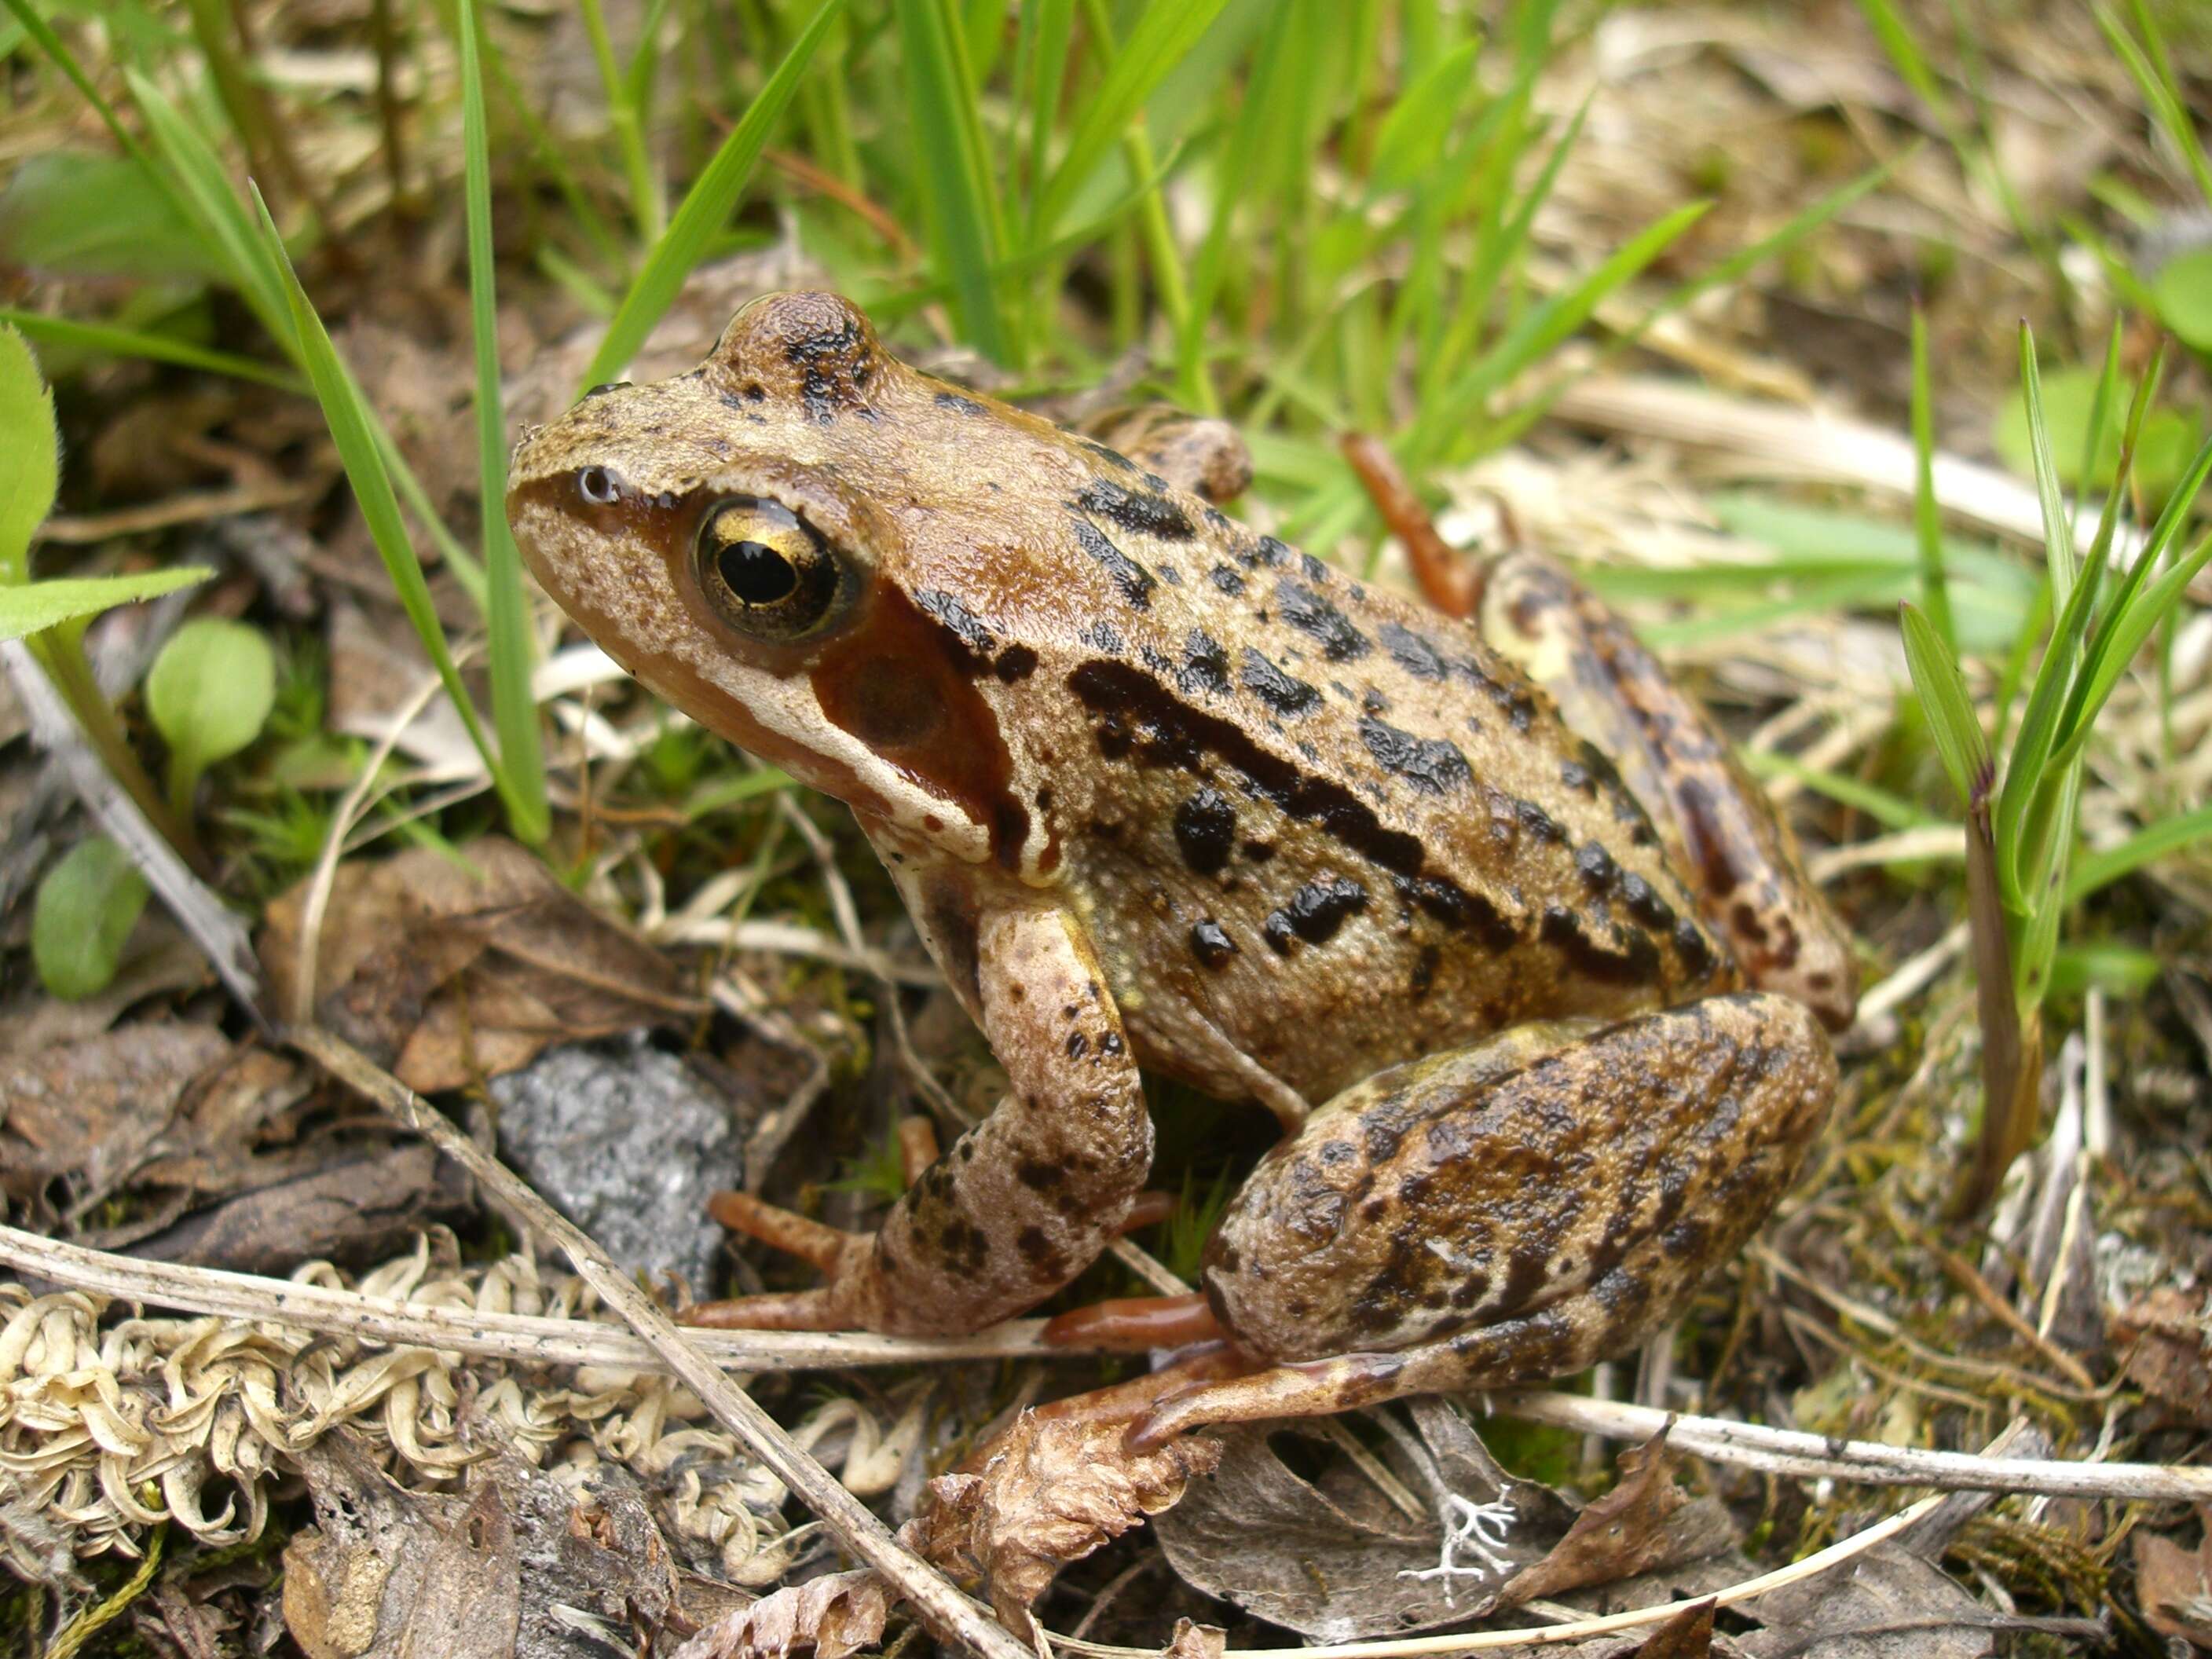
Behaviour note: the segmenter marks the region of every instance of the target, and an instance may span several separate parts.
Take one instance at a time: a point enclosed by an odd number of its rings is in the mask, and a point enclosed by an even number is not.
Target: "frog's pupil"
[[[743,603],[752,605],[771,605],[789,596],[797,586],[797,574],[789,558],[764,543],[744,539],[725,546],[718,556],[718,570],[732,594]]]

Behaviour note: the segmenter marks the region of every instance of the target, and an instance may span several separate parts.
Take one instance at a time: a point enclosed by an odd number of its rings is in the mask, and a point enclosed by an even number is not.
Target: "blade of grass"
[[[29,0],[3,0],[24,31],[65,76],[101,120],[125,154],[147,165],[149,158],[135,137],[122,123],[116,112],[50,24],[32,6]]]
[[[1191,49],[1218,15],[1226,0],[1151,0],[1077,120],[1066,151],[1043,186],[1031,231],[1032,239],[1049,236],[1056,230],[1058,220],[1165,76]]]
[[[2206,205],[2212,206],[2212,164],[2196,133],[2194,123],[2166,56],[2161,36],[2148,8],[2136,0],[2130,9],[2157,58],[2147,54],[2105,4],[2095,7],[2096,21],[2135,81],[2148,108],[2191,171]]]
[[[977,91],[969,77],[958,20],[947,14],[947,0],[896,0],[921,195],[935,273],[951,289],[953,317],[964,339],[996,362],[1011,363],[1011,343],[992,273],[1005,235],[994,185],[986,164],[976,112]]]
[[[845,0],[823,0],[741,118],[695,182],[643,263],[579,386],[578,391],[617,377],[665,313],[715,234],[726,223],[768,138],[787,106],[802,76],[843,6]]]
[[[1709,201],[1686,204],[1638,233],[1579,282],[1533,310],[1415,422],[1401,449],[1412,467],[1431,464],[1480,415],[1486,398],[1578,330],[1605,297],[1628,282],[1710,209]]]
[[[617,63],[601,0],[580,0],[580,10],[621,157],[631,200],[632,216],[640,241],[651,245],[664,230],[664,209],[659,184],[647,150],[636,106],[631,102],[631,90]]]
[[[486,586],[485,611],[493,714],[511,821],[518,838],[533,846],[543,842],[550,830],[539,723],[531,686],[532,648],[519,554],[504,513],[507,450],[499,360],[488,135],[475,0],[456,0],[463,102],[465,215],[476,381],[475,406],[478,441],[483,563]]]
[[[247,380],[290,392],[305,392],[307,386],[295,374],[276,366],[154,332],[56,318],[10,307],[0,307],[0,323],[12,324],[27,337],[111,356],[145,359]]]
[[[295,351],[309,375],[361,509],[398,599],[505,802],[511,792],[471,701],[462,684],[415,549],[407,533],[369,411],[293,268],[276,226],[256,191],[254,197],[266,248],[283,274],[285,297],[295,331]],[[514,802],[508,804],[509,816],[518,816]]]
[[[1916,303],[1911,314],[1911,424],[1916,460],[1915,523],[1923,603],[1929,623],[1947,651],[1957,656],[1957,635],[1950,605],[1939,511],[1933,483],[1934,440],[1926,324],[1923,310]]]
[[[1923,612],[1907,601],[1899,607],[1909,672],[1925,712],[1939,758],[1962,801],[1971,801],[1985,784],[1993,765],[1988,744],[1966,691],[1956,659]]]
[[[2212,836],[2212,803],[2187,812],[2178,814],[2148,826],[2115,846],[2085,856],[2075,866],[2065,886],[2063,902],[2070,907],[2150,862]]]

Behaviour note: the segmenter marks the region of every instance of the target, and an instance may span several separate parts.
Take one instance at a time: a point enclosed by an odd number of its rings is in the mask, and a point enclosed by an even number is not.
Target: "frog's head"
[[[833,294],[782,294],[742,310],[700,368],[660,384],[598,387],[559,420],[525,434],[514,453],[507,509],[524,557],[543,586],[607,653],[665,698],[710,728],[855,806],[974,863],[989,857],[1035,876],[1053,866],[1049,837],[1024,805],[1036,789],[998,718],[1038,659],[1034,647],[1012,644],[1033,622],[1048,637],[1066,623],[1071,602],[1036,552],[1045,526],[1026,521],[1039,501],[1060,512],[1090,465],[1076,441],[1046,422],[924,376],[885,355],[866,317]]]

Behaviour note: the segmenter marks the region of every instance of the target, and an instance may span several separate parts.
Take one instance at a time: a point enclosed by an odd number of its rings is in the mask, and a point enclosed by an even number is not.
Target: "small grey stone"
[[[500,1109],[498,1139],[501,1157],[562,1213],[582,1228],[623,1268],[655,1273],[672,1268],[697,1292],[709,1284],[723,1234],[707,1215],[706,1200],[713,1191],[742,1184],[742,1138],[731,1105],[681,1060],[641,1042],[616,1042],[556,1047],[524,1070],[493,1079],[489,1088]]]

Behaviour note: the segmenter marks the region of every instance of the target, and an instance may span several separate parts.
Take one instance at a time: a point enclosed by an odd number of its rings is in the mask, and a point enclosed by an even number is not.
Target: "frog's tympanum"
[[[849,805],[1011,1081],[995,1110],[915,1182],[876,1235],[847,1235],[744,1199],[721,1212],[826,1270],[824,1287],[722,1304],[725,1323],[963,1334],[1030,1308],[1068,1282],[1117,1236],[1146,1182],[1152,1143],[1139,1068],[1272,1109],[1286,1134],[1229,1206],[1205,1256],[1203,1304],[1074,1316],[1086,1335],[1211,1335],[1211,1356],[1153,1394],[1136,1434],[1149,1442],[1200,1423],[1326,1411],[1411,1393],[1480,1389],[1576,1371],[1661,1329],[1771,1211],[1825,1121],[1838,1081],[1825,1024],[1848,1022],[1855,988],[1846,937],[1805,883],[1789,842],[1708,722],[1612,616],[1548,562],[1520,556],[1490,572],[1478,629],[1374,587],[1238,522],[1121,453],[902,365],[844,300],[797,293],[748,306],[699,368],[659,385],[603,386],[518,447],[507,511],[532,569],[568,613],[628,671],[701,723]]]

